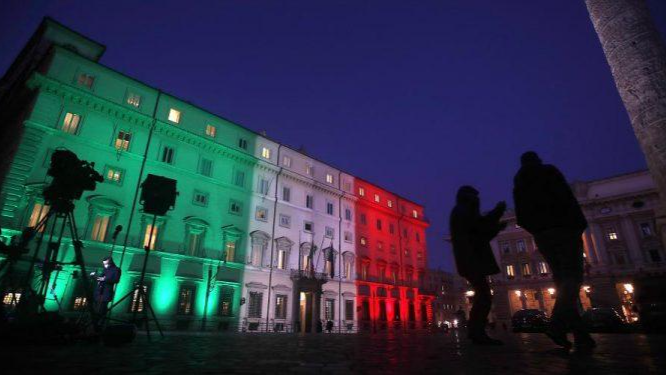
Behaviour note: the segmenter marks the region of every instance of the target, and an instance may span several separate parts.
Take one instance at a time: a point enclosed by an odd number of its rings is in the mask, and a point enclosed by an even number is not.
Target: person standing
[[[121,275],[121,270],[116,266],[111,257],[105,257],[102,262],[104,268],[101,274],[96,277],[98,283],[94,295],[96,311],[99,316],[98,324],[98,328],[102,326],[104,322],[108,307],[108,303],[113,300],[115,290],[115,285],[119,282]]]
[[[474,292],[473,303],[468,322],[468,338],[476,345],[502,345],[501,341],[488,336],[486,331],[492,298],[487,276],[499,273],[500,271],[489,243],[499,232],[506,227],[506,223],[501,223],[500,219],[506,208],[505,202],[499,202],[494,209],[485,215],[481,215],[479,193],[476,189],[470,186],[463,186],[457,191],[456,204],[450,215],[450,231],[452,238],[453,252],[458,273],[468,281]]]
[[[557,344],[568,350],[573,346],[567,336],[569,330],[573,331],[575,346],[580,349],[593,348],[596,344],[587,331],[581,318],[579,310],[579,292],[583,282],[584,264],[582,245],[582,234],[587,226],[587,221],[569,185],[563,175],[555,166],[544,164],[535,152],[530,151],[521,155],[521,167],[514,179],[513,193],[515,205],[517,224],[533,235],[538,249],[551,269],[556,289],[556,301],[552,313],[550,326],[545,333]]]

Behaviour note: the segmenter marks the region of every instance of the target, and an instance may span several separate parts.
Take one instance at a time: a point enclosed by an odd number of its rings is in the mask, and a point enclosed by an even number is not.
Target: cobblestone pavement
[[[151,343],[145,335],[140,335],[132,344],[117,348],[108,348],[98,344],[80,344],[64,346],[21,346],[2,349],[3,373],[87,373],[92,375],[133,373],[148,374],[177,373],[184,375],[208,373],[259,374],[273,373],[278,374],[485,374],[500,373],[523,374],[584,373],[616,374],[666,373],[666,357],[663,350],[666,346],[666,336],[649,336],[637,334],[595,334],[599,347],[591,354],[566,354],[555,348],[546,337],[540,334],[522,334],[504,333],[499,335],[507,344],[500,347],[475,347],[462,338],[462,334],[454,331],[449,333],[381,334],[340,335],[334,334],[299,335],[295,334],[167,334],[164,339],[154,339]]]

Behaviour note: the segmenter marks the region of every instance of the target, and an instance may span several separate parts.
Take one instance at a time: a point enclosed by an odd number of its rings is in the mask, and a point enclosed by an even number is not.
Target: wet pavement
[[[133,343],[119,348],[104,347],[100,344],[77,344],[62,346],[18,346],[2,348],[3,373],[87,373],[92,375],[133,373],[148,374],[179,373],[184,375],[208,373],[245,374],[489,374],[497,373],[516,374],[559,374],[563,373],[618,374],[666,373],[666,335],[618,334],[595,334],[598,348],[588,354],[567,354],[555,348],[545,336],[535,333],[503,333],[495,335],[505,341],[505,345],[497,347],[474,347],[456,331],[447,333],[375,334],[318,334],[314,335],[229,333],[219,334],[168,334],[162,339],[149,340],[145,335],[139,335]]]

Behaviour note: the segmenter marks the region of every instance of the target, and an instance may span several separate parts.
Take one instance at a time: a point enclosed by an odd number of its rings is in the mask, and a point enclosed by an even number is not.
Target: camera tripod
[[[154,233],[157,216],[158,215],[154,214],[148,239],[148,243],[144,247],[145,255],[143,261],[139,282],[130,291],[109,307],[108,311],[109,315],[113,309],[127,299],[131,297],[131,305],[132,317],[131,322],[136,325],[137,319],[137,314],[141,308],[142,320],[147,336],[151,339],[149,323],[153,320],[161,337],[164,337],[163,333],[148,297],[147,288],[144,284],[148,258],[152,246],[155,242]]]
[[[46,296],[49,291],[49,284],[54,271],[56,273],[51,285],[51,291],[60,310],[60,302],[55,293],[55,289],[58,277],[63,265],[73,265],[79,268],[85,296],[87,300],[87,309],[94,327],[98,328],[97,322],[99,318],[92,304],[93,294],[90,288],[83,258],[82,249],[83,247],[78,235],[73,214],[74,205],[71,201],[64,199],[55,199],[50,202],[51,207],[47,214],[42,218],[34,228],[26,229],[14,251],[18,252],[26,248],[30,241],[39,234],[26,276],[21,286],[24,290],[24,294],[18,304],[20,316],[31,315],[46,311],[45,304]],[[76,257],[70,262],[65,262],[58,260],[59,251],[66,228],[69,230]],[[34,289],[33,277],[40,255],[41,246],[45,236],[45,232],[50,224],[51,227],[44,259],[40,262],[41,268],[41,275]],[[13,261],[7,260],[7,271],[3,277],[5,282],[13,282],[12,268],[18,258],[14,258]],[[61,220],[59,231],[56,236],[58,220]]]

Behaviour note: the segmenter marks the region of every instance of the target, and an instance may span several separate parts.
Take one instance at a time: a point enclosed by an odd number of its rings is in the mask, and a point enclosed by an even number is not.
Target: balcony
[[[291,280],[314,280],[326,283],[329,279],[329,274],[322,272],[317,272],[310,270],[291,270]]]

